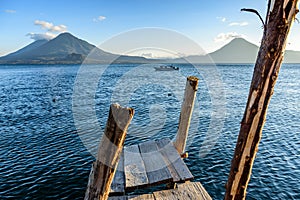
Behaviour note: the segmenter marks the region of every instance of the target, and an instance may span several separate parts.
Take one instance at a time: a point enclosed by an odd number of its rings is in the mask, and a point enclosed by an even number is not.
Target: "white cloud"
[[[105,16],[98,16],[98,17],[93,19],[94,22],[104,21],[106,18]]]
[[[106,19],[106,17],[104,16],[100,16],[99,15],[98,20],[102,21]]]
[[[16,13],[16,10],[11,10],[7,9],[9,10],[4,10],[4,12],[14,14],[12,13]]]
[[[34,24],[43,27],[41,28],[48,30],[46,31],[55,32],[65,32],[67,31],[67,27],[64,25],[55,25],[52,23],[45,21],[35,20]]]
[[[44,39],[48,40],[52,39],[58,35],[54,33],[59,33],[66,32],[67,30],[67,26],[63,25],[54,25],[53,23],[45,21],[37,20],[35,20],[34,23],[35,25],[39,26],[43,29],[47,30],[47,32],[45,33],[28,33],[27,36],[34,40],[40,40]]]
[[[229,32],[227,33],[222,33],[218,34],[216,38],[213,40],[216,42],[222,42],[230,39],[239,38],[245,38],[245,35],[236,33],[237,32]]]
[[[142,57],[151,58],[153,57],[152,53],[142,53],[141,55]]]
[[[246,22],[233,22],[228,25],[230,26],[246,26],[250,23]]]
[[[52,33],[47,32],[45,33],[28,33],[27,36],[29,36],[31,39],[36,40],[41,40],[45,39],[46,40],[50,40],[54,38],[55,36],[56,38],[56,35]]]
[[[226,22],[227,19],[224,17],[217,17],[217,19],[218,19],[222,22]]]

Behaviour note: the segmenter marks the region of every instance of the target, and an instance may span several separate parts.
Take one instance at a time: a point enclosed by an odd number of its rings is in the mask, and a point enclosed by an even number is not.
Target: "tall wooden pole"
[[[191,119],[194,106],[194,102],[196,97],[196,95],[198,88],[198,78],[193,76],[189,76],[187,79],[186,85],[183,102],[182,104],[179,122],[179,125],[175,141],[174,140],[174,145],[180,155],[183,155],[185,152],[186,143]]]
[[[97,160],[93,164],[85,196],[84,200],[104,200],[108,199],[110,188],[116,169],[124,143],[127,129],[130,123],[134,113],[134,110],[131,108],[124,108],[116,104],[112,104],[110,108],[109,114],[104,134],[103,134],[98,150]]]
[[[296,15],[298,11],[298,0],[269,0],[267,15],[265,24],[264,25],[264,32],[260,48],[256,62],[247,104],[241,124],[240,131],[231,165],[231,169],[226,186],[225,200],[234,199],[245,199],[247,186],[250,179],[253,164],[257,151],[266,117],[267,110],[269,102],[274,90],[274,88],[282,62],[288,34]]]

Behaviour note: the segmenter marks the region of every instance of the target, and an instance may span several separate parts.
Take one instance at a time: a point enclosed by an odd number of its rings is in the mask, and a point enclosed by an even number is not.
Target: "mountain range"
[[[135,56],[118,55],[104,51],[89,43],[76,37],[69,33],[62,33],[55,38],[49,41],[45,40],[38,40],[19,50],[15,52],[2,57],[0,57],[0,64],[80,64],[86,59],[88,55],[92,52],[91,56],[89,56],[88,63],[108,63],[112,61],[115,63],[128,63],[132,62],[137,63],[142,63],[149,62],[146,58]]]
[[[198,55],[188,56],[184,58],[176,59],[175,63],[176,62],[186,62],[186,60],[191,63],[211,63],[212,61],[215,63],[231,64],[244,63],[255,63],[259,48],[259,47],[252,43],[242,38],[235,38],[227,44],[215,51],[206,55]],[[285,51],[284,62],[287,63],[300,63],[300,51],[295,51],[287,50]]]
[[[236,38],[219,49],[206,55],[195,55],[182,58],[161,60],[155,59],[147,59],[143,57],[137,56],[118,55],[104,51],[89,43],[76,37],[69,33],[63,33],[51,40],[38,40],[15,52],[9,54],[0,58],[0,64],[80,64],[84,61],[87,63],[111,63],[112,61],[115,63],[149,63],[154,62],[165,63],[179,63],[188,61],[192,63],[210,63],[212,59],[216,63],[253,63],[255,62],[258,50],[258,46],[255,45],[242,38]],[[300,51],[293,51],[287,50],[285,53],[285,63],[300,63]]]

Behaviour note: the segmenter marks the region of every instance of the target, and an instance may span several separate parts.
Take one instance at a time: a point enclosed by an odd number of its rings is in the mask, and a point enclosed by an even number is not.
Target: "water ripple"
[[[0,66],[0,199],[83,199],[91,164],[94,159],[83,145],[74,125],[72,109],[72,96],[75,77],[79,66],[55,66]],[[300,117],[299,78],[300,74],[299,66],[285,65],[281,71],[269,109],[267,119],[248,190],[247,199],[300,199],[299,181],[300,177]],[[225,186],[244,109],[253,70],[253,66],[247,65],[220,65],[219,69],[226,89],[227,111],[225,125],[217,143],[205,158],[201,158],[199,154],[200,149],[207,147],[202,145],[210,122],[212,106],[204,77],[200,81],[198,95],[200,110],[199,124],[194,135],[189,137],[188,146],[189,157],[186,161],[197,181],[201,181],[207,190],[214,199],[222,199],[225,192]],[[129,128],[126,144],[133,144],[155,138],[175,136],[178,122],[181,102],[176,97],[182,93],[182,89],[173,91],[156,83],[149,83],[132,92],[129,104],[135,108],[136,113],[132,123],[137,126]],[[100,80],[95,99],[97,119],[103,129],[104,128],[114,86],[122,75],[137,65],[117,65],[107,69]],[[98,134],[91,127],[84,131],[95,151],[97,147]],[[180,71],[184,77],[197,72],[188,65],[182,65]],[[149,78],[147,72],[150,68],[145,68],[145,72],[131,78],[135,80]],[[140,129],[152,123],[157,125],[150,129]],[[166,78],[173,74],[163,73],[157,75]],[[201,77],[201,74],[193,74]]]

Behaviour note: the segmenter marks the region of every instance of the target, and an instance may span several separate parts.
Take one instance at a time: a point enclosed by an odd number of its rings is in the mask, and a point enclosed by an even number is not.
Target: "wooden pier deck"
[[[210,200],[212,199],[201,184],[200,182],[187,182],[185,183],[177,184],[177,187],[174,189],[170,189],[153,192],[154,193],[149,194],[122,196],[114,196],[107,198],[110,200],[167,200]]]
[[[161,200],[165,199],[172,200],[184,200],[188,199],[195,200],[209,200],[211,198],[200,182],[189,182],[194,178],[192,174],[169,138],[164,138],[153,141],[149,141],[135,145],[128,146],[124,147],[111,187],[109,200],[130,200],[128,199],[137,200]],[[136,195],[127,195],[125,193],[138,189],[159,185],[165,183],[174,186],[174,189],[168,189],[154,192],[150,194]]]
[[[151,186],[166,183],[171,184],[190,180],[194,178],[191,172],[183,161],[169,138],[165,138],[159,140],[146,142],[135,145],[124,147],[123,153],[119,161],[118,167],[111,186],[110,195],[123,194],[126,192]]]
[[[194,200],[212,200],[200,182],[190,182],[194,177],[182,159],[186,155],[185,148],[188,133],[189,125],[192,114],[196,93],[198,86],[198,79],[195,77],[188,77],[187,80],[183,104],[182,105],[177,136],[174,142],[167,138],[144,142],[139,144],[124,147],[124,143],[127,130],[135,111],[131,108],[124,108],[117,104],[111,105],[105,131],[100,143],[96,160],[93,164],[84,200],[92,200],[99,199],[104,200],[108,199],[113,200],[141,199],[180,200],[190,199]],[[134,195],[134,190],[161,185],[166,183],[166,189],[154,192],[150,194]]]

